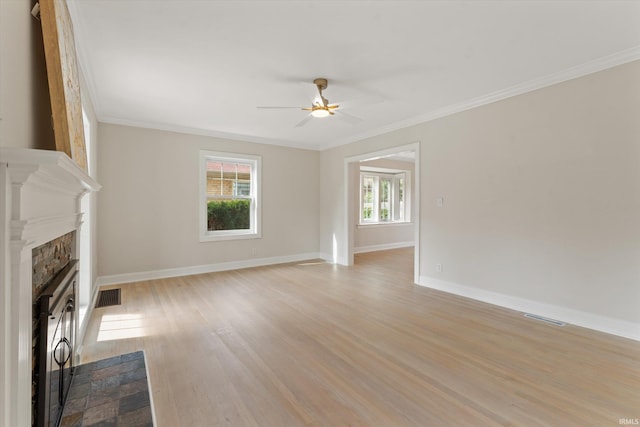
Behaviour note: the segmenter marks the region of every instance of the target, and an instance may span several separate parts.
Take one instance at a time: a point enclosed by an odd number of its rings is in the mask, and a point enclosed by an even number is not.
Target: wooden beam
[[[56,150],[64,152],[78,164],[83,170],[87,171],[87,163],[85,147],[81,97],[73,28],[65,0],[40,0],[40,14],[50,95]]]

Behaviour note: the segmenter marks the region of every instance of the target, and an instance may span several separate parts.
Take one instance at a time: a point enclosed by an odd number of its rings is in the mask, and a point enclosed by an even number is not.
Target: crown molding
[[[131,120],[102,115],[97,117],[100,123],[134,127],[146,129],[178,133],[200,136],[205,136],[234,141],[280,146],[305,150],[322,151],[322,146],[313,144],[304,146],[302,141],[282,140],[268,138],[242,134],[231,133],[207,129],[151,122]]]

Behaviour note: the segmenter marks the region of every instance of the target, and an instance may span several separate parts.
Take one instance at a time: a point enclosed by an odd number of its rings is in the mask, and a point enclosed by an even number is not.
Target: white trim
[[[367,166],[360,166],[360,172],[370,172],[389,175],[393,175],[401,173],[410,172],[410,170],[402,169],[395,169],[379,167]],[[413,160],[410,162],[405,162],[408,163],[413,164]]]
[[[341,265],[347,265],[347,258],[345,257],[340,257],[340,256],[335,259],[334,260],[333,255],[329,254],[321,253],[319,257],[319,258],[324,260],[330,264]]]
[[[569,308],[539,302],[527,299],[490,291],[470,286],[462,285],[426,276],[421,276],[418,285],[450,293],[525,313],[530,313],[557,320],[570,324],[640,341],[640,323],[636,323]]]
[[[314,259],[325,259],[318,252],[292,255],[233,261],[211,264],[200,265],[157,270],[101,276],[96,281],[97,287],[158,279],[168,278],[215,272],[232,270],[270,265],[302,261]]]
[[[355,228],[362,229],[372,229],[376,228],[397,227],[404,227],[402,226],[408,227],[414,225],[413,221],[389,221],[387,222],[371,223],[357,224]]]
[[[13,343],[12,336],[18,327],[12,324],[13,320],[12,301],[11,273],[10,238],[11,233],[9,225],[12,210],[11,195],[11,180],[7,170],[7,165],[0,162],[0,201],[4,202],[0,204],[0,344],[4,350],[0,354],[0,407],[9,409],[14,402],[12,398],[14,391],[11,380],[11,371],[15,368],[14,355],[10,347]],[[11,410],[1,410],[0,415],[0,426],[6,426],[11,425],[13,415]]]
[[[232,230],[220,230],[214,235],[200,235],[200,243],[228,240],[255,239],[261,238],[261,235],[250,230],[238,230],[240,231]]]
[[[370,252],[402,248],[409,247],[413,247],[416,245],[411,241],[406,242],[401,242],[385,244],[372,245],[356,247],[355,246],[353,250],[354,254]]]
[[[21,241],[30,246],[38,246],[35,242],[41,244],[78,229],[81,223],[82,213],[70,213],[72,214],[32,218],[21,220],[14,220],[10,221],[11,239],[14,241]]]
[[[145,350],[142,350],[145,364],[146,376],[147,380],[148,392],[150,401],[150,405],[152,418],[152,425],[155,426],[157,422],[157,418],[155,414],[155,406],[153,397],[153,393],[151,393],[152,388],[151,383],[151,378],[150,374]]]
[[[82,324],[78,325],[78,337],[77,341],[78,345],[76,352],[76,363],[80,363],[82,353],[83,349],[84,339],[92,313],[96,303],[99,292],[99,289],[96,282],[92,288],[93,289],[89,304],[83,320]]]
[[[325,253],[320,253],[318,257],[318,258],[322,259],[328,263],[330,264],[343,265],[348,265],[346,257],[341,257],[339,256],[334,259],[334,255]]]
[[[321,151],[325,148],[323,146],[298,140],[291,140],[267,138],[254,135],[234,133],[208,129],[147,121],[126,119],[100,114],[98,117],[99,122],[102,123],[168,132],[210,137],[232,141],[247,142],[310,150],[317,151]]]

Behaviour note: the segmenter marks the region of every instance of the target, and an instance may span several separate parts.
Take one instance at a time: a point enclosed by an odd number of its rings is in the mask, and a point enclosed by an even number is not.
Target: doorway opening
[[[419,213],[420,209],[419,196],[419,142],[351,157],[345,159],[345,228],[346,232],[344,252],[348,266],[360,261],[365,262],[378,256],[385,258],[403,256],[412,260],[413,276],[414,283],[419,282]],[[385,256],[384,251],[389,251]]]

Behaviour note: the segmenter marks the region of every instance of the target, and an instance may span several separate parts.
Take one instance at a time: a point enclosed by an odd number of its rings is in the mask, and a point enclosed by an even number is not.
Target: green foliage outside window
[[[216,200],[207,202],[207,225],[209,231],[216,230],[235,230],[250,229],[250,200],[242,199],[244,200]]]

